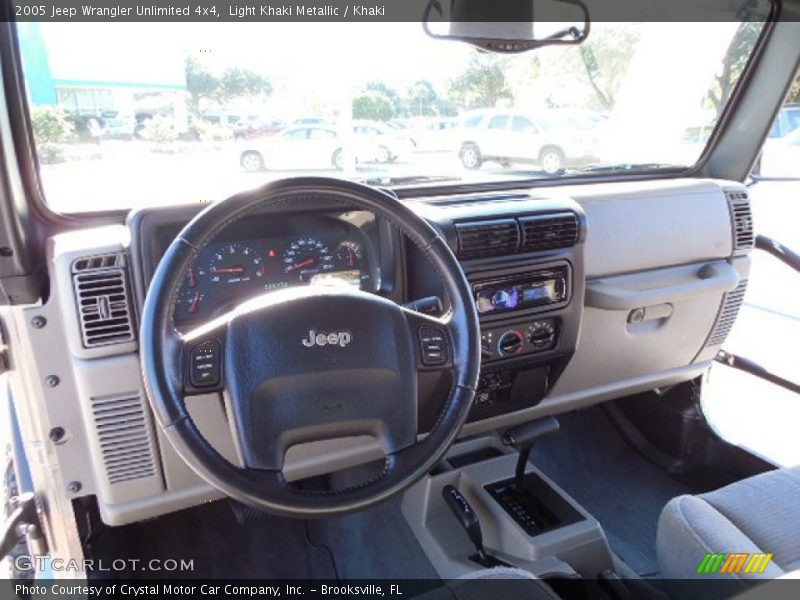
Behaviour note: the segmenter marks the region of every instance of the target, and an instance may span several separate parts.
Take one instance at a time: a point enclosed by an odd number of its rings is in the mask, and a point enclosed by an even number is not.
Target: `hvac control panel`
[[[556,345],[558,340],[558,332],[557,321],[552,318],[541,318],[517,323],[491,327],[483,327],[481,338],[481,353],[484,364],[497,360],[542,352],[553,349]]]

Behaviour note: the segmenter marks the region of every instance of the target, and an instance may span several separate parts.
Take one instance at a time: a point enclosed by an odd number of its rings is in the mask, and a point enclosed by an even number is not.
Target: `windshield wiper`
[[[654,170],[685,170],[688,166],[671,163],[647,162],[638,163],[630,162],[621,162],[619,163],[594,163],[581,167],[567,170],[564,174],[609,173],[632,172],[642,172]]]

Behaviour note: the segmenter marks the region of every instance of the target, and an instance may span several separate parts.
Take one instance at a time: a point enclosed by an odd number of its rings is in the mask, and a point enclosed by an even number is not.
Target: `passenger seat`
[[[767,472],[698,496],[686,495],[674,498],[664,508],[659,519],[657,537],[657,556],[662,577],[669,579],[694,579],[700,577],[743,579],[771,579],[800,568],[800,467]],[[764,553],[773,555],[762,573],[744,573],[744,567],[737,573],[698,573],[698,568],[707,553]]]

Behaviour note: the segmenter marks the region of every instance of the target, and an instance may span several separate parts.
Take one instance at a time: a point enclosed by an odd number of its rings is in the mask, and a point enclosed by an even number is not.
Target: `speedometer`
[[[322,274],[335,269],[334,258],[327,244],[313,238],[301,238],[291,242],[283,253],[283,268],[285,276],[290,279],[295,279],[301,282],[310,282],[315,275]]]

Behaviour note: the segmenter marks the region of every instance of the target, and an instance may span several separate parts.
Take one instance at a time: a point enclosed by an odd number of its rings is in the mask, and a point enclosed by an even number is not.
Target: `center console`
[[[524,481],[524,494],[516,488],[518,477],[515,473],[519,455],[495,437],[483,437],[455,444],[437,469],[405,493],[402,505],[403,514],[439,576],[446,580],[464,576],[491,565],[511,566],[523,569],[544,580],[593,579],[614,569],[614,561],[600,523],[543,473],[525,460],[521,477]],[[480,524],[483,559],[476,555],[473,536],[468,536],[447,501],[447,492],[454,488]]]
[[[479,421],[535,406],[546,397],[570,360],[577,344],[584,294],[583,244],[587,228],[582,208],[570,199],[537,198],[522,194],[491,199],[492,215],[486,216],[486,198],[473,202],[468,199],[429,201],[416,208],[438,227],[458,258],[470,284],[480,321],[482,366],[480,380],[469,421]],[[441,288],[421,254],[409,248],[409,296],[414,297],[437,296]]]

